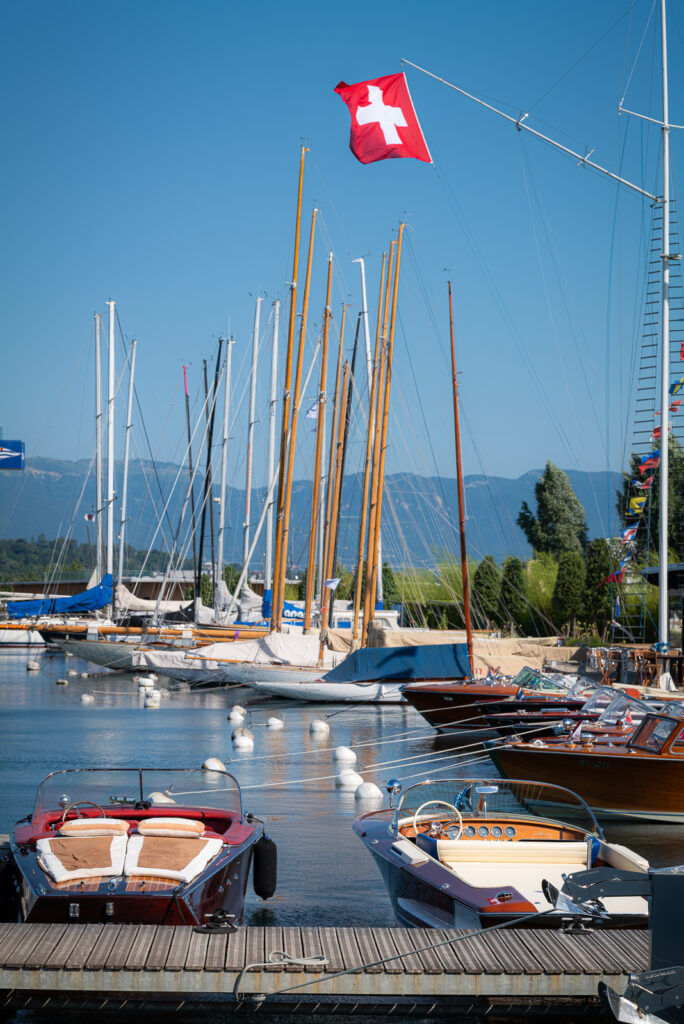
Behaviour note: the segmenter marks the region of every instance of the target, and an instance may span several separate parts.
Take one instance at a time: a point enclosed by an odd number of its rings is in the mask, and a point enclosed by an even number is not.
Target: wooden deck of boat
[[[581,1004],[585,1013],[597,1007],[597,984],[602,979],[622,992],[629,973],[649,967],[649,941],[647,931],[579,932],[512,930],[472,933],[423,929],[311,927],[245,927],[230,935],[223,933],[200,934],[191,928],[148,925],[0,923],[0,1006],[69,1005],[75,1009],[95,1005],[113,1010],[160,1006],[209,1007],[234,1001],[234,988],[241,972],[238,998],[253,1008],[254,998],[265,997],[261,1010],[309,1006],[368,1009],[371,1004],[383,1012],[426,1012],[476,1012],[478,1008],[496,1017],[496,1007],[521,1008],[526,1013],[569,1012]],[[323,955],[326,964],[268,963],[279,951],[297,959]]]

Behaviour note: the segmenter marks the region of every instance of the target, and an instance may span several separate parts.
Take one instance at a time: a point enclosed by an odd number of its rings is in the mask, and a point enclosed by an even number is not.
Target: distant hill
[[[94,509],[94,477],[84,482],[89,467],[86,461],[70,462],[37,457],[28,460],[24,472],[0,472],[0,538],[73,536],[76,541],[94,541],[94,525],[86,522],[83,516]],[[387,478],[383,511],[383,559],[394,565],[433,566],[444,551],[458,552],[456,479],[397,474]],[[475,560],[490,553],[498,562],[511,553],[526,558],[531,551],[515,521],[523,500],[534,508],[534,486],[542,470],[533,470],[515,479],[474,475],[465,477],[468,549]],[[187,472],[174,465],[135,462],[130,468],[126,543],[138,548],[171,549],[187,485]],[[615,530],[615,493],[620,483],[619,473],[569,471],[568,476],[586,511],[590,537],[607,535]],[[356,560],[361,479],[353,475],[346,478],[342,500],[338,558],[349,566]],[[312,487],[308,481],[295,481],[293,486],[290,560],[293,565],[306,564]],[[228,526],[225,561],[241,561],[244,489],[229,487],[226,505]],[[264,487],[253,492],[253,523],[258,522],[265,494]],[[259,539],[252,564],[256,568],[264,559],[264,538]],[[204,550],[205,558],[210,557],[207,514],[207,539]],[[202,492],[198,485],[195,496],[199,507]],[[215,525],[217,529],[218,507],[214,502]],[[118,502],[115,514],[118,529]],[[117,464],[117,480],[122,468]]]

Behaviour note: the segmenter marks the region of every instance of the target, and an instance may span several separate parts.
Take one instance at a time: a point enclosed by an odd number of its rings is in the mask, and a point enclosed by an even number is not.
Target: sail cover
[[[103,608],[112,602],[113,579],[111,574],[106,574],[98,585],[82,592],[71,596],[7,602],[8,617],[15,618],[61,614],[78,614]]]
[[[466,644],[443,644],[420,647],[399,647],[363,648],[353,652],[336,667],[324,676],[325,681],[336,682],[373,682],[383,680],[404,680],[408,681],[423,680],[437,681],[468,677],[471,675]]]

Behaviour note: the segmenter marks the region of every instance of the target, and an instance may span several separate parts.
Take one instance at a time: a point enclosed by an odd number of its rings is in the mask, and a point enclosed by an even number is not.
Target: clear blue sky
[[[482,96],[493,98],[514,115],[531,109],[529,123],[582,150],[595,147],[593,158],[658,192],[657,131],[616,111],[644,36],[625,102],[632,109],[659,117],[656,38],[650,0],[589,2],[394,3],[300,4],[103,0],[4,4],[0,61],[2,81],[2,425],[5,438],[24,438],[29,456],[90,457],[92,449],[92,313],[116,298],[125,337],[139,339],[137,383],[152,446],[163,458],[177,458],[183,429],[180,366],[188,362],[193,390],[218,335],[235,334],[235,395],[243,396],[255,294],[264,294],[264,322],[274,297],[287,297],[299,142],[309,145],[303,221],[308,226],[312,204],[320,208],[310,326],[312,340],[320,324],[327,250],[336,254],[334,309],[360,298],[354,256],[366,257],[371,309],[374,305],[381,254],[401,218],[408,222],[396,360],[390,468],[453,475],[446,279],[453,278],[465,424],[465,470],[515,476],[550,459],[565,468],[620,469],[628,430],[634,341],[639,326],[649,204],[607,182],[425,76],[409,69],[410,87],[436,166],[401,159],[362,167],[348,150],[349,117],[333,87],[398,71],[403,56]],[[672,121],[684,123],[684,9],[675,4],[670,31]],[[269,358],[265,340],[258,413],[264,418]],[[259,427],[256,479],[263,479],[265,427]],[[232,434],[244,436],[245,399]],[[674,132],[675,185],[682,136]],[[306,473],[309,426],[299,475]]]

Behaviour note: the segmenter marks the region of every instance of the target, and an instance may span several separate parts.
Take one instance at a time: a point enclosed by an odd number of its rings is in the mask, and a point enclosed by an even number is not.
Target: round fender
[[[253,860],[253,887],[256,895],[265,900],[273,896],[276,890],[277,878],[277,847],[274,841],[266,836],[262,836],[255,846]]]

